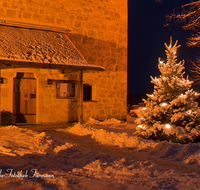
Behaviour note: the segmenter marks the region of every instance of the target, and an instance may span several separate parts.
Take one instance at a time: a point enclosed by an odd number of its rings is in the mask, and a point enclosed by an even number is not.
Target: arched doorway
[[[18,72],[16,76],[13,80],[13,123],[36,123],[36,80],[33,73],[24,73]]]

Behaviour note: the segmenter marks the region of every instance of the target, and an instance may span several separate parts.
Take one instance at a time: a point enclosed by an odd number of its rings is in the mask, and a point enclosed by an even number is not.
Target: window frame
[[[77,85],[78,81],[72,80],[56,80],[56,87],[55,85],[56,91],[56,98],[59,99],[76,99],[77,97]],[[73,96],[64,97],[58,96],[58,91],[57,87],[58,83],[69,83],[74,84],[74,96]]]

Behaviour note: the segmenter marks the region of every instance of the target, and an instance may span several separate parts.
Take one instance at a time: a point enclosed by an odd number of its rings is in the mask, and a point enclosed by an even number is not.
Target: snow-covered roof
[[[18,62],[23,63],[27,62],[30,64],[39,63],[44,65],[66,66],[70,66],[73,68],[81,68],[99,70],[104,70],[104,68],[100,66],[88,64],[87,62],[73,44],[70,40],[65,33],[32,29],[14,27],[10,26],[6,26],[0,25],[0,60],[5,60],[13,62],[11,63]]]

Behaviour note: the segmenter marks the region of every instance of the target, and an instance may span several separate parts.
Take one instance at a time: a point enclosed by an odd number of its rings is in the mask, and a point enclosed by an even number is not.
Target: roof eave
[[[90,65],[86,66],[72,65],[54,64],[46,63],[34,62],[26,61],[10,60],[0,59],[0,64],[2,69],[2,66],[10,68],[14,68],[23,67],[21,66],[28,68],[34,68],[51,69],[67,69],[84,70],[89,70],[104,71],[105,69],[104,67],[100,66],[96,66]]]

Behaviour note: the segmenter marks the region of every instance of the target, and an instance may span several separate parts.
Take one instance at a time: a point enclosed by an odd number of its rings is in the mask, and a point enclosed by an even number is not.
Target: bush
[[[1,125],[8,125],[12,124],[12,113],[9,111],[2,110],[1,113]]]

